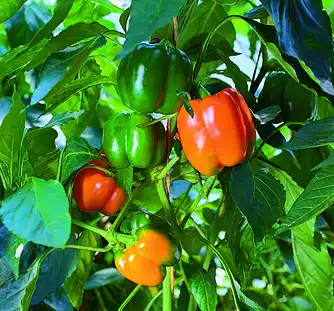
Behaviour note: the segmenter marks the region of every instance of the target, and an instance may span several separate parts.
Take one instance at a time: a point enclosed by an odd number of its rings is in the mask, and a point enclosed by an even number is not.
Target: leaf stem
[[[61,175],[61,171],[63,159],[63,156],[65,149],[64,147],[60,152],[59,160],[57,170],[57,175],[56,180],[60,181]]]
[[[252,159],[254,159],[258,157],[261,150],[264,146],[274,134],[278,132],[282,128],[289,125],[303,125],[303,126],[307,123],[305,122],[299,122],[293,121],[289,121],[282,124],[276,128],[271,133],[267,138],[263,140],[257,149],[254,153],[252,157]]]
[[[166,274],[165,278],[163,282],[163,311],[172,311],[172,293],[171,289],[172,267],[167,267],[166,270]]]
[[[111,250],[113,248],[111,247],[113,246],[109,245],[104,248],[97,248],[88,246],[78,245],[67,244],[62,248],[67,248],[83,250],[91,251],[96,252],[107,252]]]
[[[141,285],[137,285],[124,301],[120,307],[119,307],[118,311],[122,311],[130,301],[136,294],[141,288],[142,287]]]
[[[178,162],[179,158],[180,157],[176,156],[172,158],[163,169],[156,178],[159,179],[163,179],[167,174],[172,167]]]
[[[216,176],[211,176],[206,180],[204,185],[201,189],[198,195],[191,205],[181,223],[181,228],[184,228],[192,213],[196,210],[197,206],[201,200],[202,199],[209,193],[214,184],[216,180]]]

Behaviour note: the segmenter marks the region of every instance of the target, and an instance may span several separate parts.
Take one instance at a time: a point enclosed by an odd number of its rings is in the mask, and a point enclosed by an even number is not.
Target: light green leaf
[[[1,23],[7,20],[17,12],[20,8],[27,0],[0,0],[0,23]]]

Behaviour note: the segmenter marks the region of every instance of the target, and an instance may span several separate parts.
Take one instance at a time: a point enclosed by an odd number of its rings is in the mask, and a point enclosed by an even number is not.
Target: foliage
[[[334,214],[334,85],[334,6],[332,0],[155,0],[118,1],[114,0],[0,0],[0,310],[131,310],[230,311],[259,310],[282,311],[333,310]],[[254,152],[246,161],[233,167],[225,167],[218,176],[203,176],[188,162],[177,134],[177,113],[143,117],[147,121],[134,127],[133,133],[143,132],[162,120],[167,130],[166,159],[154,167],[125,165],[125,167],[105,169],[129,195],[120,212],[106,218],[98,212],[82,213],[73,199],[72,188],[76,173],[95,159],[108,162],[100,153],[102,142],[112,145],[108,135],[102,135],[106,121],[119,112],[131,113],[131,107],[124,106],[119,94],[124,91],[116,82],[120,59],[130,54],[140,42],[158,42],[182,50],[191,60],[194,80],[189,90],[178,89],[174,97],[179,96],[188,114],[193,115],[191,100],[214,94],[227,87],[234,87],[242,94],[251,110],[258,134]],[[158,271],[167,273],[163,283],[153,287],[137,286],[122,276],[115,267],[114,256],[118,249],[134,242],[135,233],[121,230],[139,211],[152,213],[169,223],[168,235],[182,246],[181,261]],[[281,90],[266,77],[278,73],[286,75],[290,89],[294,107],[289,113],[298,115],[282,119],[285,108],[279,100],[266,100],[260,95],[264,84],[267,99]],[[154,62],[147,64],[152,72],[150,86],[154,87],[155,78],[164,79],[164,71]],[[301,110],[308,104],[304,98],[312,98],[312,119],[300,120]],[[157,148],[140,154],[143,163],[148,154],[157,154]],[[112,135],[121,140],[115,130]],[[107,153],[114,154],[111,145]]]

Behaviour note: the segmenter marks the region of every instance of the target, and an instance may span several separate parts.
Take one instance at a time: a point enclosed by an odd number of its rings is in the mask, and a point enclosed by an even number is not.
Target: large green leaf
[[[334,152],[331,152],[328,158],[314,167],[313,169],[312,167],[312,171],[315,170],[322,168],[328,167],[330,166],[334,166]]]
[[[26,272],[21,274],[17,280],[12,279],[8,281],[0,287],[0,299],[1,307],[5,306],[4,310],[8,311],[12,311],[17,310],[27,311],[30,305],[30,301],[34,292],[40,268],[44,258],[43,254],[32,264]]]
[[[11,48],[14,48],[28,43],[34,36],[47,22],[51,18],[51,13],[50,9],[44,6],[35,4],[24,4],[21,9],[11,18],[5,22],[6,31],[7,31],[8,38]]]
[[[34,45],[43,39],[50,34],[51,34],[54,29],[64,20],[71,8],[73,4],[74,0],[57,0],[54,10],[54,13],[52,17],[44,27],[40,30],[37,33],[29,44],[29,46],[33,46]]]
[[[327,118],[311,122],[302,127],[290,141],[280,147],[280,149],[291,149],[295,150],[323,146],[334,142],[334,118]]]
[[[285,0],[260,0],[270,13],[276,25],[280,47],[283,53],[301,60],[311,69],[315,76],[320,82],[322,89],[329,94],[334,95],[334,90],[331,78],[331,69],[330,65],[332,48],[332,34],[330,20],[326,12],[323,8],[321,0],[297,0],[293,1]]]
[[[76,270],[73,273],[65,282],[65,290],[69,299],[75,308],[79,309],[82,301],[84,290],[85,285],[89,275],[93,261],[94,256],[94,252],[84,250],[80,250],[80,260]],[[94,247],[99,247],[101,239],[100,236],[90,231],[87,230],[83,232],[78,241],[79,245]]]
[[[331,167],[324,168],[319,171],[306,187],[304,191],[298,198],[294,203],[289,211],[286,216],[282,219],[281,223],[281,227],[278,229],[278,233],[283,232],[287,230],[297,226],[309,220],[318,215],[334,202],[334,166],[329,166]]]
[[[89,290],[107,285],[111,284],[110,285],[118,283],[124,280],[124,277],[120,274],[116,268],[106,268],[96,272],[89,277],[85,286],[85,290]]]
[[[218,302],[216,292],[215,272],[212,270],[207,271],[203,270],[198,266],[192,266],[184,265],[185,274],[187,278],[187,284],[199,307],[201,311],[212,311],[216,309]]]
[[[33,171],[34,177],[37,177],[42,178],[46,180],[52,179],[56,179],[58,170],[59,160],[60,156],[60,152],[59,149],[53,151],[43,155],[39,156],[33,164]]]
[[[8,170],[9,181],[10,187],[15,180],[20,174],[20,152],[19,152],[23,136],[25,125],[26,118],[25,107],[22,102],[19,94],[15,91],[12,98],[12,104],[10,108],[9,112],[4,119],[0,127],[0,163],[3,162],[6,166]]]
[[[61,179],[63,182],[67,180],[71,174],[92,160],[100,156],[96,149],[92,148],[85,139],[81,138],[73,138],[68,141],[63,157],[63,161]]]
[[[254,232],[255,239],[259,241],[265,236],[266,232],[278,219],[282,213],[285,200],[285,194],[283,186],[266,170],[253,165],[249,162],[246,162],[234,168],[233,167],[230,185],[230,190],[233,200],[241,211],[246,217]]]
[[[67,48],[55,54],[51,55],[45,63],[39,77],[39,83],[31,99],[31,103],[32,105],[37,103],[48,95],[55,94],[65,85],[72,80],[73,80],[83,63],[92,51],[101,46],[106,42],[104,37],[100,37],[95,40],[93,40],[85,44],[80,44],[73,47]]]
[[[179,8],[184,2],[184,0],[158,0],[154,1],[148,0],[137,0],[132,3],[130,11],[130,16],[129,29],[126,35],[126,40],[124,44],[123,49],[117,56],[122,57],[129,53],[139,43],[143,41],[147,41],[154,31],[164,26],[175,16],[177,16]]]
[[[5,21],[15,14],[20,8],[27,0],[0,0],[0,23],[4,22]]]
[[[41,179],[31,178],[23,187],[17,190],[7,197],[2,203],[2,207],[0,213],[3,222],[10,231],[27,240],[35,243],[53,247],[63,247],[69,238],[71,229],[71,220],[69,212],[69,203],[63,187],[60,182],[53,180],[46,181]]]
[[[319,249],[315,248],[314,233],[314,226],[315,222],[314,218],[292,229],[292,241],[294,261],[296,265],[298,273],[301,275],[302,282],[309,297],[318,310],[325,311],[330,311],[333,305],[332,271],[330,259],[326,246],[322,242]],[[275,177],[283,184],[286,191],[286,203],[285,207],[288,214],[292,209],[295,203],[303,191],[288,174],[280,170],[267,166]]]

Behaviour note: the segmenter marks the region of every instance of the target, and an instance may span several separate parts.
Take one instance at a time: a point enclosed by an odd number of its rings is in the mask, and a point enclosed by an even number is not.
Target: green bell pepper
[[[318,101],[317,95],[296,82],[291,76],[284,72],[271,72],[267,77],[259,97],[259,105],[261,109],[273,105],[279,105],[281,109],[280,119],[275,120],[278,122],[282,122],[293,121],[302,122],[315,119],[317,115]],[[299,129],[295,126],[292,126],[291,129]]]
[[[192,65],[190,59],[180,50],[159,44],[153,44],[141,43],[129,54],[122,59],[120,63],[117,75],[118,91],[123,102],[126,106],[139,113],[146,114],[155,112],[163,114],[171,114],[178,111],[183,101],[176,94],[177,91],[190,91],[192,72]]]
[[[113,166],[117,168],[124,168],[131,164],[135,167],[140,168],[146,168],[153,167],[159,164],[164,160],[166,151],[166,139],[165,130],[163,124],[159,122],[144,128],[138,128],[137,126],[144,123],[150,122],[153,120],[151,116],[136,114],[137,113],[129,114],[120,112],[109,118],[105,125],[103,132],[103,149],[108,159]]]

